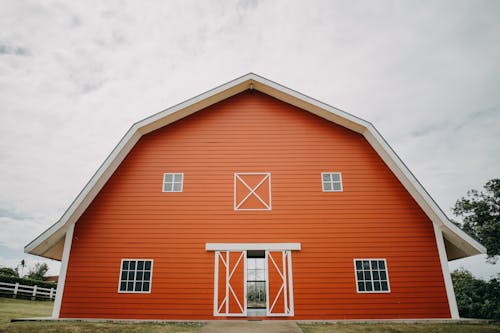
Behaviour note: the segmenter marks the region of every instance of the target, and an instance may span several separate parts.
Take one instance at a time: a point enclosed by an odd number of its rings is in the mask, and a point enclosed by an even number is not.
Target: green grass
[[[403,323],[346,323],[324,324],[298,324],[304,333],[377,333],[470,333],[500,333],[500,324],[477,324],[455,323],[437,323],[428,322],[424,323],[411,324]]]
[[[24,300],[8,298],[4,298],[0,297],[0,325],[7,323],[13,318],[42,317],[46,317],[51,316],[53,306],[53,302],[45,301],[36,301]]]
[[[144,333],[148,332],[171,333],[191,333],[198,332],[201,327],[199,324],[187,324],[167,323],[163,324],[155,323],[122,323],[102,322],[98,323],[71,321],[49,322],[9,322],[13,318],[42,317],[46,317],[50,316],[52,312],[53,302],[33,301],[4,298],[0,298],[0,333],[37,333],[41,332],[54,333],[61,333],[65,332],[78,333],[92,333],[96,332],[115,333]]]

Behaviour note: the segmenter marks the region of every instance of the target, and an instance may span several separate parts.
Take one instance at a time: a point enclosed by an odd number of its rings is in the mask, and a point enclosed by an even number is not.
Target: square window
[[[122,265],[122,269],[124,270],[128,270],[129,265],[129,261],[123,261]]]
[[[182,192],[183,182],[183,174],[181,173],[164,173],[163,182],[163,192]]]
[[[385,260],[361,259],[355,259],[354,262],[355,274],[358,292],[363,293],[381,293],[390,291],[386,265]]]
[[[343,191],[342,182],[342,178],[341,173],[337,172],[323,172],[321,175],[323,192],[341,192]]]
[[[124,260],[121,266],[119,286],[119,292],[132,293],[141,293],[150,291],[151,279],[152,260],[148,260],[140,259],[135,260],[129,259],[131,260]],[[128,269],[124,271],[123,267],[128,267]]]

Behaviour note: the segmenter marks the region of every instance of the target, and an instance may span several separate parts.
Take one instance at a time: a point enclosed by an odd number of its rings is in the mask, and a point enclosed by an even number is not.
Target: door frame
[[[213,315],[220,317],[248,317],[247,300],[247,251],[252,250],[265,250],[266,276],[266,317],[289,317],[294,315],[293,283],[292,274],[291,251],[296,250],[301,250],[301,243],[206,243],[205,247],[206,251],[214,251],[214,304]],[[269,310],[269,283],[268,260],[269,252],[279,252],[282,251],[283,268],[288,268],[283,273],[285,276],[283,283],[284,293],[286,293],[285,299],[285,312],[288,306],[288,313],[272,313]],[[241,313],[229,313],[229,307],[228,303],[231,296],[231,291],[230,280],[237,266],[243,264],[244,274],[243,288],[244,298],[243,306],[238,302],[240,309],[243,308]],[[219,257],[224,261],[223,252],[226,256],[226,263],[222,262],[226,267],[226,284],[225,301],[226,303],[224,312],[219,312],[219,301],[218,297],[219,291]],[[230,252],[239,252],[242,257],[243,262],[238,261],[234,268],[230,268]],[[233,296],[237,299],[235,295],[233,289]],[[287,304],[286,297],[288,297],[288,302]]]

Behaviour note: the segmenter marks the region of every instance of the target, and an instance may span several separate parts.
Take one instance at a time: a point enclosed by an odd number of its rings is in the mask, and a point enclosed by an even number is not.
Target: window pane
[[[337,173],[333,173],[332,176],[332,180],[335,181],[340,181],[340,174]]]
[[[173,180],[173,174],[165,174],[164,177],[164,182],[166,183],[170,182],[170,184]]]
[[[360,281],[364,280],[363,272],[359,271],[357,273],[357,279]]]
[[[176,182],[180,182],[178,183],[182,182],[182,174],[175,174],[174,177],[174,181]]]
[[[380,271],[380,278],[381,280],[385,280],[387,279],[386,274],[386,272],[384,271]]]
[[[129,271],[128,274],[128,280],[134,280],[134,271]]]
[[[248,270],[247,275],[247,280],[250,281],[254,281],[256,279],[256,275],[255,270],[251,269],[253,270]]]
[[[385,264],[383,260],[379,260],[381,261],[378,261],[379,268],[381,269],[385,269]]]
[[[333,183],[333,190],[336,191],[341,191],[341,184],[339,183]]]
[[[128,269],[133,270],[135,270],[136,264],[136,262],[134,261],[130,261],[130,268]]]
[[[255,275],[256,280],[263,281],[265,280],[265,271],[263,270],[256,270],[256,277]]]
[[[368,270],[370,269],[370,265],[369,261],[365,261],[367,260],[363,261],[363,269]]]
[[[144,279],[145,281],[149,281],[150,279],[150,272],[144,272]]]
[[[149,282],[144,282],[143,285],[143,289],[141,290],[145,291],[149,291]]]
[[[327,173],[324,173],[323,176],[323,181],[325,181],[329,182],[331,179],[331,175]]]
[[[126,291],[126,282],[121,282],[120,287],[120,291]]]
[[[151,261],[145,261],[145,270],[151,270]]]
[[[181,190],[181,183],[174,183],[173,186],[173,191],[176,192],[180,192]]]
[[[144,261],[138,261],[137,264],[137,269],[139,270],[143,270],[144,265]]]
[[[372,286],[371,282],[367,282],[365,283],[366,289],[366,291],[372,291]]]
[[[256,259],[256,268],[259,269],[265,269],[265,259],[263,258],[258,258],[260,259]]]
[[[135,291],[142,291],[142,282],[136,282],[135,285]]]
[[[127,271],[123,271],[121,274],[121,278],[122,280],[126,280],[127,278]]]
[[[132,282],[128,282],[127,285],[127,291],[133,291],[133,289],[134,283]]]
[[[362,282],[358,282],[358,290],[361,291],[365,291],[364,283]]]
[[[362,262],[360,260],[356,260],[356,268],[357,270],[361,270],[362,268]]]
[[[380,282],[374,282],[374,289],[375,291],[379,291],[381,290],[381,286]]]
[[[129,265],[129,261],[123,261],[122,265],[122,269],[124,270],[128,270]]]
[[[378,261],[375,260],[371,261],[371,268],[373,269],[377,269],[378,267],[377,262]]]
[[[388,291],[388,283],[386,282],[381,282],[381,290],[386,291]]]
[[[249,269],[253,269],[257,268],[254,266],[256,265],[255,260],[254,258],[248,258],[247,261],[247,268]]]
[[[138,271],[136,274],[136,280],[142,280],[143,278],[143,272]]]
[[[373,271],[372,274],[373,274],[373,278],[374,280],[378,280],[380,279],[379,276],[379,272],[377,271]]]
[[[371,273],[369,271],[365,271],[364,274],[365,280],[371,280]]]
[[[324,191],[332,191],[332,187],[331,183],[324,183],[323,185]]]
[[[162,189],[166,192],[172,192],[173,186],[173,184],[171,183],[165,183],[164,185],[164,189]]]

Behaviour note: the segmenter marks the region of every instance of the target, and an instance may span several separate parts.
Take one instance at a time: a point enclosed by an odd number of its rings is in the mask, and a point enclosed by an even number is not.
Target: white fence
[[[15,298],[19,296],[29,297],[33,300],[38,299],[43,299],[54,300],[56,293],[56,288],[43,288],[36,285],[34,286],[22,285],[18,283],[10,283],[0,282],[0,293],[5,294],[12,294],[12,297]]]

